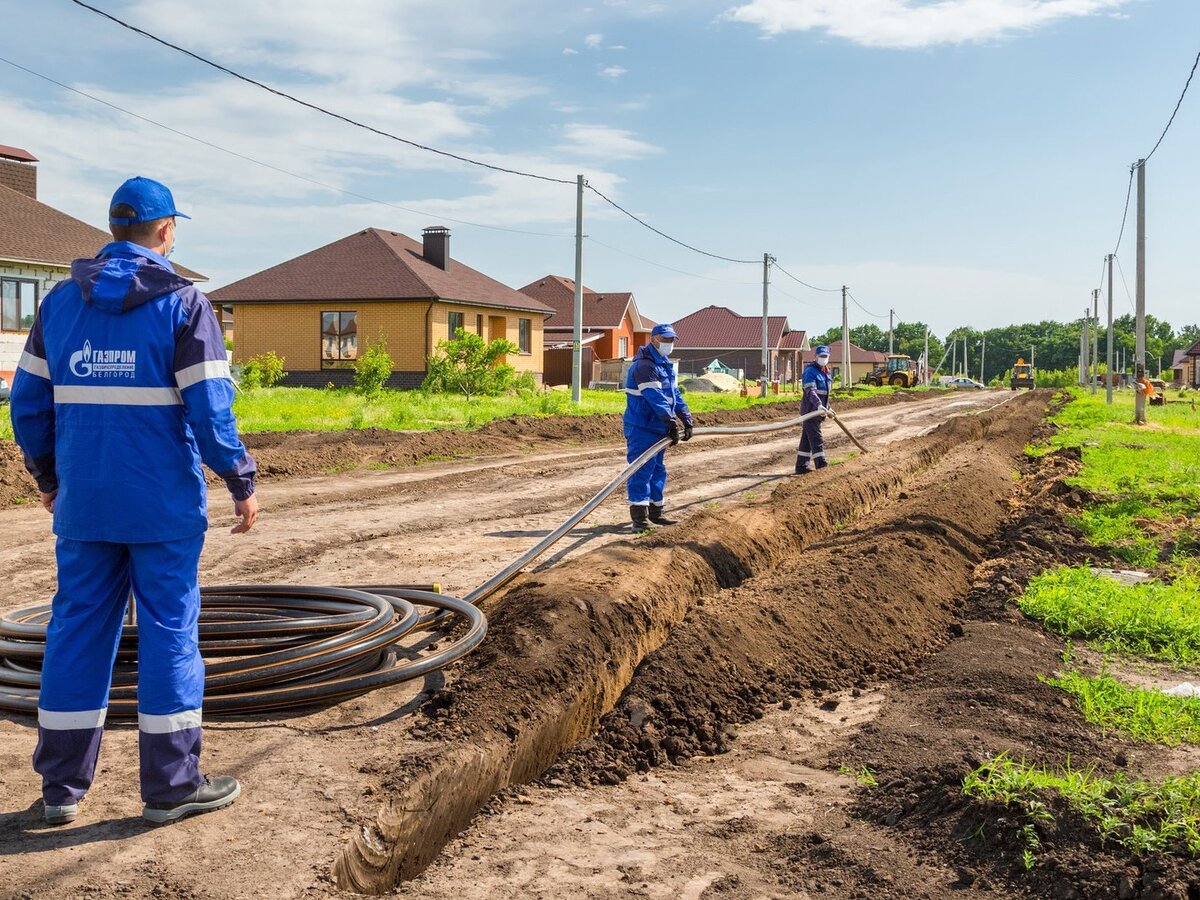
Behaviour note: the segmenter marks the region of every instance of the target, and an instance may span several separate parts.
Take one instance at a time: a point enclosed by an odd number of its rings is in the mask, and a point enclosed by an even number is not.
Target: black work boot
[[[665,516],[663,512],[663,506],[652,503],[649,506],[649,521],[655,524],[664,526],[676,524],[677,520],[671,519]]]
[[[630,513],[632,524],[632,531],[638,533],[651,530],[648,518],[648,511],[647,506],[630,504]]]
[[[236,778],[226,775],[205,777],[205,781],[193,792],[175,803],[147,803],[142,811],[145,821],[158,825],[168,824],[190,815],[216,810],[232,804],[240,795],[240,785]]]

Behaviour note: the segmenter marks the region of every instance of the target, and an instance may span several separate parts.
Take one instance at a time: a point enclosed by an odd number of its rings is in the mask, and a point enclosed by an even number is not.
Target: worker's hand
[[[53,514],[55,498],[57,494],[57,490],[50,492],[39,492],[41,504],[48,513]]]
[[[825,407],[825,412],[827,416],[833,418],[837,418],[834,412],[830,407]]]
[[[680,440],[680,431],[678,423],[676,420],[672,419],[668,424],[668,436],[670,439],[670,446],[676,446]]]
[[[256,495],[252,494],[244,500],[235,500],[234,505],[234,514],[241,518],[241,522],[231,529],[231,534],[242,534],[250,531],[256,521],[258,509]]]
[[[692,421],[684,421],[682,439],[685,443],[692,438],[694,429]]]

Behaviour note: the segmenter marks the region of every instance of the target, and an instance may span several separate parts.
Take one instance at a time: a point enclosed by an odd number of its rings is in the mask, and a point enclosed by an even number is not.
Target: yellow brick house
[[[394,363],[389,386],[415,389],[425,377],[426,359],[436,352],[437,342],[452,336],[458,327],[488,339],[506,338],[519,348],[505,360],[520,373],[531,371],[540,383],[543,369],[543,322],[553,309],[449,257],[449,228],[424,228],[421,243],[393,231],[369,228],[216,290],[209,295],[214,305],[233,307],[235,364],[271,350],[284,358],[288,376],[284,384],[315,386],[351,384],[357,354],[382,336]]]

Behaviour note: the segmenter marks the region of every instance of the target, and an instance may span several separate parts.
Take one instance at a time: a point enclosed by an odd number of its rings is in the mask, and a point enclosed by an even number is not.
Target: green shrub
[[[355,391],[367,397],[376,397],[381,393],[391,374],[394,362],[388,353],[385,338],[381,335],[357,359],[354,366],[354,381]]]
[[[243,364],[240,385],[243,390],[250,391],[258,387],[272,387],[278,384],[287,374],[284,368],[285,358],[278,356],[273,350],[269,352],[252,357]]]
[[[437,347],[438,354],[427,360],[427,374],[421,389],[428,393],[461,393],[469,400],[475,396],[495,396],[513,389],[517,381],[514,367],[500,361],[505,355],[518,352],[518,346],[504,339],[497,339],[485,343],[482,337],[459,328],[453,340],[439,341]]]

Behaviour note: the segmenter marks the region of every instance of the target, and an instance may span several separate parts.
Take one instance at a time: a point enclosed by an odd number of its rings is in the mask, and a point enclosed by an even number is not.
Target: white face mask
[[[674,342],[661,342],[658,347],[660,353],[665,356],[670,356],[674,347]]]
[[[827,366],[830,358],[827,356],[821,356],[816,358],[818,365],[823,366]]]

